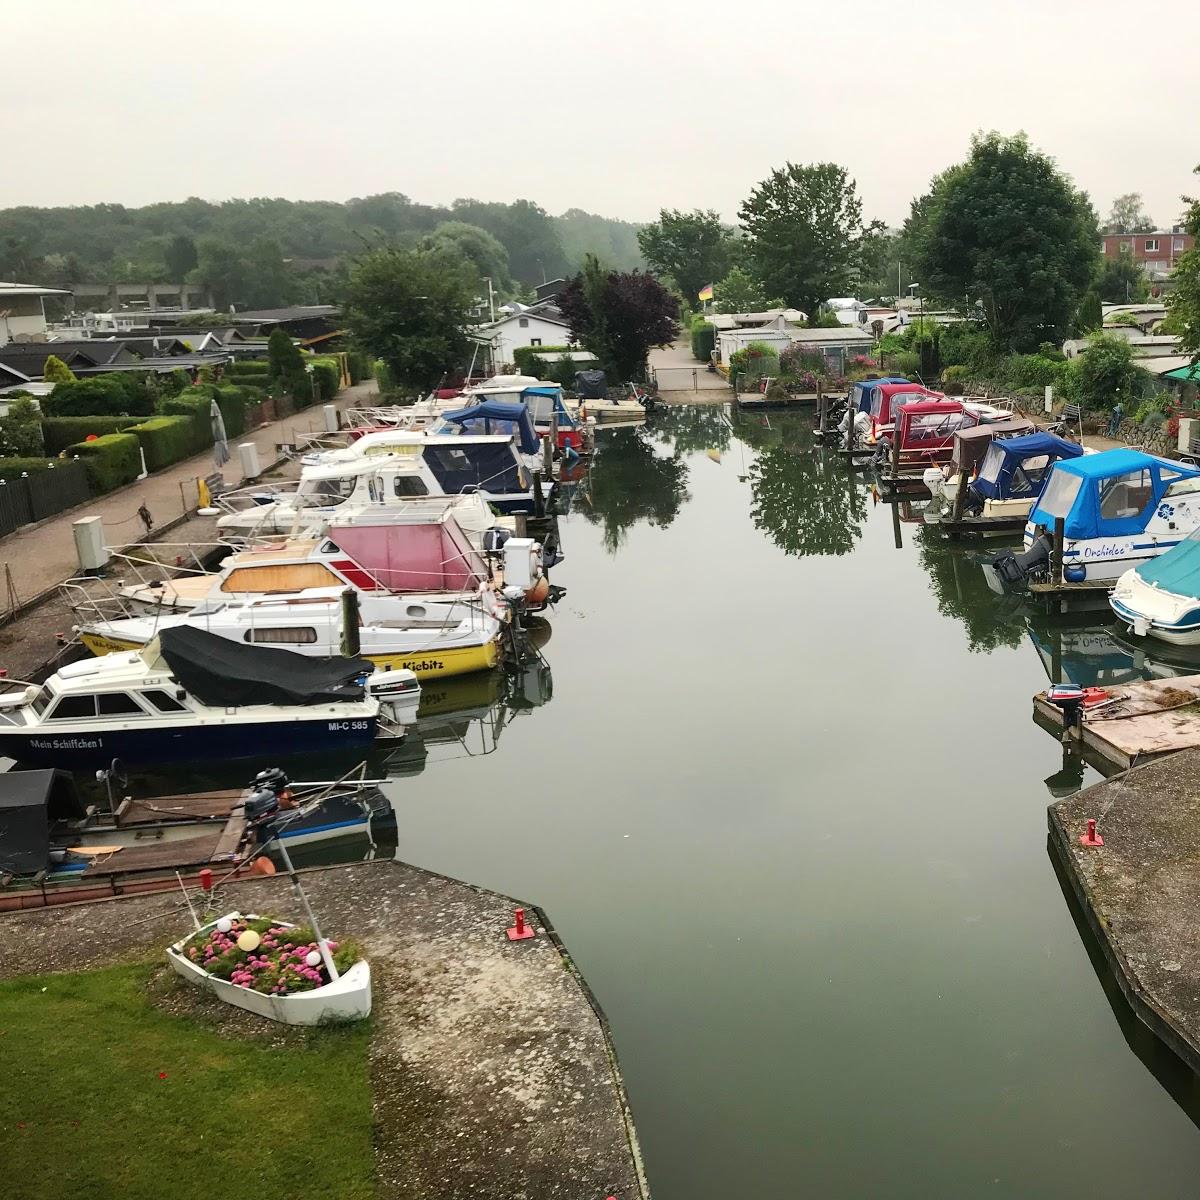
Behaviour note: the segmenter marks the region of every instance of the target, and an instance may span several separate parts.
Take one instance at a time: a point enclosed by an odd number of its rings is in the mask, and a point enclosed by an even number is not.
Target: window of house
[[[123,716],[141,716],[146,715],[143,709],[130,695],[122,693],[102,694],[98,696],[98,710],[100,715]]]
[[[187,711],[187,706],[163,690],[150,690],[141,694],[148,700],[152,707],[161,713],[175,713]]]
[[[1173,251],[1178,252],[1182,252],[1185,248],[1185,240],[1181,237],[1177,237],[1173,239],[1172,246]]]
[[[1156,238],[1147,238],[1145,242],[1145,250],[1148,252],[1157,252],[1159,249],[1159,240]]]
[[[317,633],[314,627],[266,627],[248,630],[244,636],[244,641],[252,643],[291,644],[312,644],[317,642]]]
[[[93,694],[84,696],[65,696],[60,698],[50,715],[49,720],[59,720],[89,718],[96,717],[96,698]]]
[[[530,338],[530,346],[541,346],[543,343],[541,338]]]
[[[529,322],[527,318],[521,317],[519,320],[519,328],[526,328],[529,326]]]
[[[1119,243],[1119,249],[1122,251],[1130,251],[1132,248],[1132,242],[1124,240]]]

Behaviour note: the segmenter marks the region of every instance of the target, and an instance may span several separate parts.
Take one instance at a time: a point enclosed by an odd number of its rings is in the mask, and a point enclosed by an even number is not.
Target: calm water
[[[553,700],[512,718],[487,755],[468,755],[452,737],[426,747],[422,768],[397,784],[401,858],[542,903],[610,1016],[657,1200],[728,1200],[732,1197],[1196,1196],[1200,1153],[1194,1084],[1117,1003],[1093,966],[1046,851],[1047,784],[1063,767],[1057,742],[1031,724],[1030,695],[1045,683],[1056,631],[1030,629],[1021,607],[991,596],[968,552],[950,551],[916,524],[895,525],[892,511],[812,450],[804,420],[724,417],[717,407],[669,411],[652,428],[601,433],[599,451],[562,527],[568,557],[556,579],[569,587],[544,653],[553,670]],[[1106,634],[1083,630],[1060,642],[1064,674],[1112,677],[1147,669]]]

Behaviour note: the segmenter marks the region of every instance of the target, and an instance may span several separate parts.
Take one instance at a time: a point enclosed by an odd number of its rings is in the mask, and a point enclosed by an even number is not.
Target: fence
[[[76,461],[69,461],[10,480],[0,479],[0,536],[5,536],[25,525],[42,520],[88,500],[91,495],[84,466]]]

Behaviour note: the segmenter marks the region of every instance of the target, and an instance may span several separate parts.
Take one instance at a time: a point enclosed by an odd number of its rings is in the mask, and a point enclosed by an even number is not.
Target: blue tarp
[[[1059,460],[1076,458],[1083,454],[1083,448],[1075,443],[1046,432],[1040,431],[1012,438],[996,438],[990,445],[978,478],[972,484],[974,492],[987,499],[1021,499],[1033,497],[1038,493],[1053,463]],[[1025,463],[1048,455],[1050,462],[1035,473],[1024,470]],[[991,470],[989,462],[993,455],[1001,455],[1003,460],[998,471]]]
[[[522,452],[535,453],[540,449],[540,442],[527,407],[523,404],[488,400],[478,404],[443,414],[443,420],[461,426],[464,432],[488,434],[505,433],[515,437]]]
[[[1171,480],[1200,477],[1200,469],[1180,462],[1166,460],[1126,447],[1056,462],[1030,516],[1031,523],[1053,531],[1055,516],[1065,517],[1065,537],[1072,539],[1130,536],[1142,532]],[[1103,515],[1101,506],[1106,485],[1122,476],[1130,476],[1144,471],[1148,473],[1148,491],[1136,512]],[[1062,511],[1062,501],[1069,498],[1069,511]],[[1119,510],[1124,505],[1113,505]]]
[[[1171,549],[1136,568],[1137,574],[1147,583],[1174,594],[1200,600],[1200,530]]]

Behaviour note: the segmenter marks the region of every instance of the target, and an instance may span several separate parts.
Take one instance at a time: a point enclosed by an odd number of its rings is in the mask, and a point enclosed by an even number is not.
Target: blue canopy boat
[[[972,507],[978,508],[984,516],[1026,516],[1031,510],[1049,472],[1056,462],[1078,458],[1084,454],[1083,446],[1042,430],[1019,436],[992,440],[983,459],[977,476],[968,487],[977,501]]]
[[[1112,611],[1137,636],[1150,636],[1179,645],[1200,645],[1200,527],[1179,544],[1158,557],[1129,570],[1119,578],[1110,600]]]

